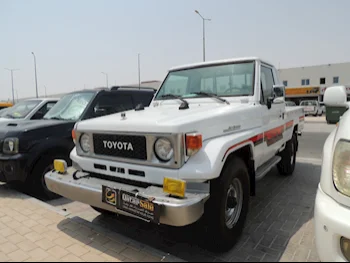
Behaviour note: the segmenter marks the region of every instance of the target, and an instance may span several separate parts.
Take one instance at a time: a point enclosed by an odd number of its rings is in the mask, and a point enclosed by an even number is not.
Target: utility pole
[[[37,76],[37,72],[36,61],[36,57],[33,51],[32,54],[34,58],[34,62],[35,76],[36,91],[36,98],[38,98],[38,89]]]
[[[198,10],[195,10],[195,14],[196,13],[202,18],[203,22],[203,61],[206,61],[206,51],[205,36],[205,21],[211,21],[211,19],[205,18],[202,16]]]
[[[15,101],[14,88],[13,72],[16,71],[20,70],[18,69],[11,69],[5,68],[5,70],[7,70],[11,72],[11,76],[12,90],[12,94],[13,104],[15,104]]]
[[[108,88],[109,87],[108,82],[108,74],[104,72],[100,72],[106,76],[106,86],[107,84],[106,88]]]
[[[138,72],[139,86],[139,90],[141,87],[141,79],[140,64],[140,54],[138,54]]]

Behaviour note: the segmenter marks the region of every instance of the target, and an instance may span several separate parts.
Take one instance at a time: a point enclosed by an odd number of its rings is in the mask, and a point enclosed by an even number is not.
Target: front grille
[[[93,137],[94,150],[95,154],[109,156],[125,158],[143,160],[147,160],[146,136],[126,135],[120,135],[98,134],[94,134]]]

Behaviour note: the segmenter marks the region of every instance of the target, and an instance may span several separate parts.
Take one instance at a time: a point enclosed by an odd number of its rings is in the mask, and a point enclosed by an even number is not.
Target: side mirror
[[[271,109],[273,101],[274,101],[274,98],[272,97],[268,97],[267,100],[267,108],[270,109]]]
[[[283,98],[284,100],[285,96],[285,86],[281,85],[274,85],[273,88],[273,94],[275,98]]]

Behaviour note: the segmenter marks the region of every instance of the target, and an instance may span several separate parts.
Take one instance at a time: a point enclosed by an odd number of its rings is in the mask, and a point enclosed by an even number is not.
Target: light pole
[[[141,86],[141,79],[140,64],[140,54],[138,54],[138,71],[139,85],[139,90]]]
[[[202,18],[203,22],[203,61],[205,61],[205,55],[206,57],[205,50],[205,21],[211,21],[211,19],[205,18],[202,16],[198,10],[195,10],[195,14],[196,13]]]
[[[11,72],[11,76],[12,88],[12,92],[13,104],[15,104],[15,100],[14,89],[13,72],[18,70],[20,69],[11,69],[5,68],[5,70],[7,70]]]
[[[38,91],[37,76],[37,72],[36,61],[36,57],[33,51],[32,54],[34,58],[34,62],[35,76],[36,91],[36,98],[38,98]]]
[[[108,74],[104,72],[100,72],[106,76],[106,81],[107,89],[109,87],[108,82]]]

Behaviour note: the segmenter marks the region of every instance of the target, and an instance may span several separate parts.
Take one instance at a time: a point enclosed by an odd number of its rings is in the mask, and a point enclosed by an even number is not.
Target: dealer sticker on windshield
[[[141,218],[155,223],[159,223],[160,217],[160,206],[149,199],[141,196],[136,193],[133,193],[122,190],[114,189],[109,188],[111,187],[102,186],[102,201],[107,204],[114,206],[119,210],[126,212]]]

